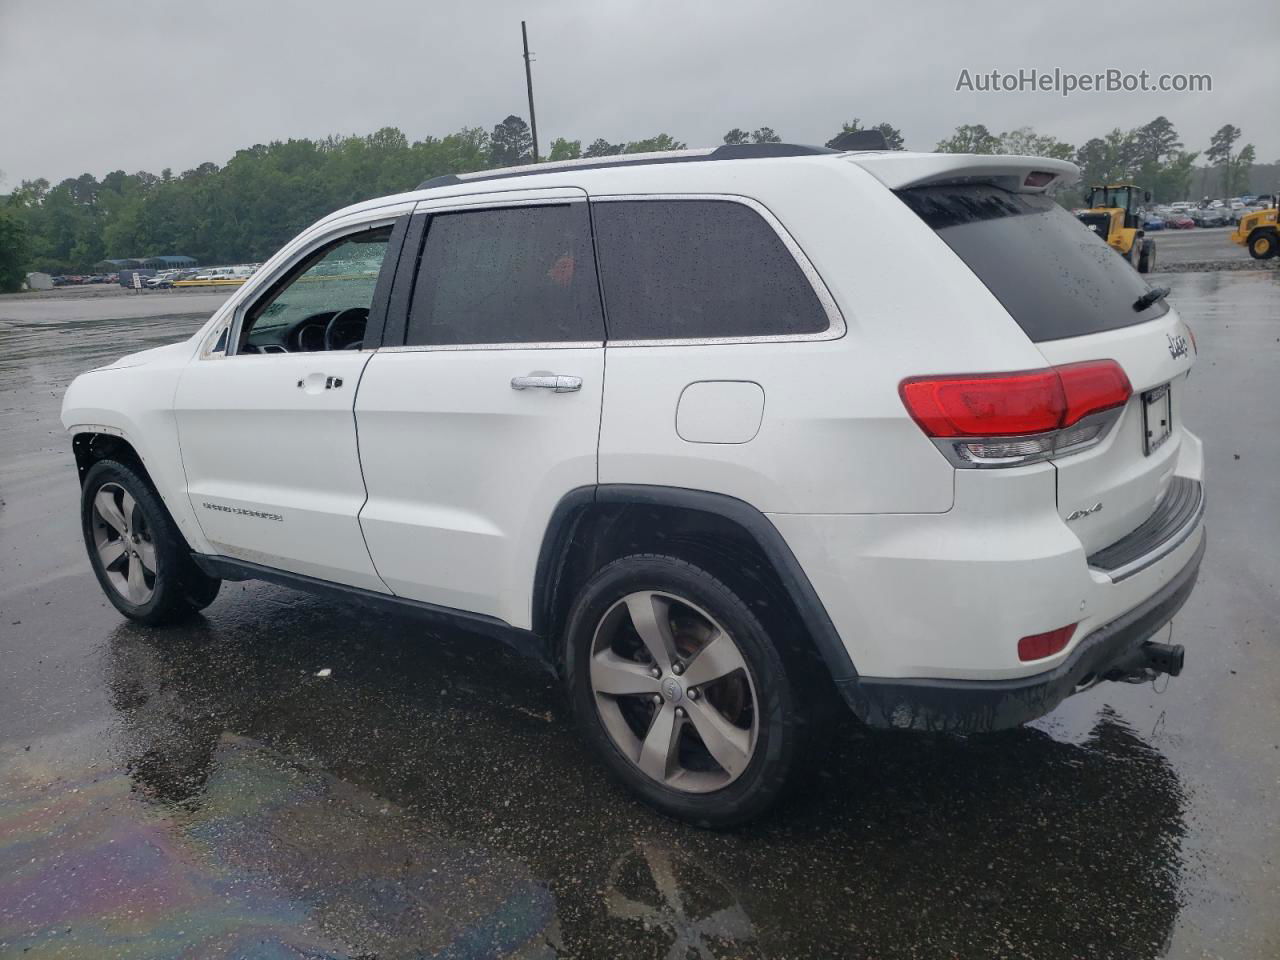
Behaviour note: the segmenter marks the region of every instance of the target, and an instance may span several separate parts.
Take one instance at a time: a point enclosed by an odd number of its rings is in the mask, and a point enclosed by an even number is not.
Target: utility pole
[[[535,109],[531,73],[531,57],[529,52],[526,23],[522,20],[521,24],[523,45],[523,54],[525,65],[531,130],[533,149],[533,159],[535,163],[539,162],[539,156]]]

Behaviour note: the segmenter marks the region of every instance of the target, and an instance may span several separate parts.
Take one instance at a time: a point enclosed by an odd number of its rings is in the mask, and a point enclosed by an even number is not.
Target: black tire
[[[1149,273],[1154,270],[1156,261],[1156,249],[1154,240],[1147,239],[1143,239],[1139,258],[1138,271],[1141,273]]]
[[[705,570],[680,559],[658,555],[634,555],[617,560],[600,569],[579,593],[568,618],[565,634],[564,679],[579,728],[614,776],[650,805],[665,815],[703,827],[721,829],[739,825],[762,815],[782,795],[799,757],[802,723],[794,690],[783,660],[758,619],[738,595]],[[753,752],[741,773],[724,787],[708,792],[692,793],[673,788],[644,773],[633,759],[623,753],[605,726],[592,685],[589,661],[600,622],[623,598],[642,591],[657,591],[684,600],[706,612],[729,633],[750,673],[756,729]]]
[[[102,460],[92,466],[85,476],[81,501],[82,529],[91,565],[106,596],[125,617],[137,622],[154,626],[177,622],[208,606],[217,596],[222,580],[205,575],[191,559],[189,548],[157,493],[133,467],[117,461]],[[95,498],[108,484],[111,491],[122,490],[132,497],[137,537],[154,548],[154,572],[147,577],[149,596],[141,603],[130,601],[108,574],[95,538],[108,528],[95,514]]]
[[[1253,231],[1248,240],[1248,248],[1252,258],[1261,260],[1269,259],[1280,254],[1280,236],[1276,231],[1268,229],[1261,229]]]

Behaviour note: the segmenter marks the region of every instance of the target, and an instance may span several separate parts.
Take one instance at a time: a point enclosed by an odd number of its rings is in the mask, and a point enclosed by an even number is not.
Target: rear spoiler
[[[1076,165],[1066,161],[1026,156],[998,155],[902,153],[852,155],[847,159],[865,169],[892,190],[929,185],[956,183],[991,183],[1012,192],[1043,193],[1050,189],[1071,185],[1080,179],[1080,171]]]

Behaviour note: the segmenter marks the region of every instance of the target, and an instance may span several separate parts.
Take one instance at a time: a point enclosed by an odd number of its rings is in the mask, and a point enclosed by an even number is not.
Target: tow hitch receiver
[[[1132,650],[1129,656],[1118,662],[1106,675],[1106,679],[1135,683],[1145,682],[1163,674],[1176,677],[1181,673],[1184,663],[1185,650],[1182,644],[1168,644],[1151,641],[1145,641]]]
[[[1169,644],[1147,641],[1142,644],[1142,650],[1146,655],[1149,665],[1158,673],[1165,673],[1176,678],[1181,673],[1184,662],[1184,647],[1179,644]]]

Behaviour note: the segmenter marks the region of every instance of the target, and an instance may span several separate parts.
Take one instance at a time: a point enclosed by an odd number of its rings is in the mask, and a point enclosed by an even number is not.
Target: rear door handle
[[[512,378],[510,384],[512,389],[516,390],[535,389],[544,389],[559,393],[575,392],[580,390],[582,385],[582,378],[574,376],[547,375],[543,376],[528,376]]]

